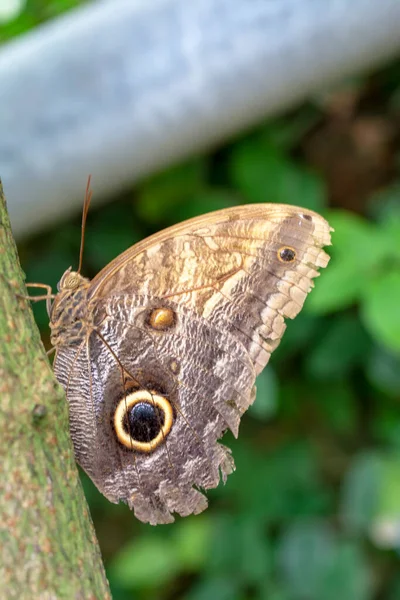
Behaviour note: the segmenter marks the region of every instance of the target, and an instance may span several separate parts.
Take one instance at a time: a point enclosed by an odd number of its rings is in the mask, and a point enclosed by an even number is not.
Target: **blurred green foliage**
[[[258,380],[257,401],[242,421],[239,440],[227,434],[223,440],[232,448],[237,468],[226,484],[209,493],[210,508],[200,516],[178,519],[175,524],[153,528],[137,522],[126,506],[108,504],[86,477],[82,476],[101,546],[115,600],[209,600],[398,600],[400,596],[400,237],[400,155],[397,146],[397,162],[387,183],[377,192],[372,189],[363,212],[355,213],[345,207],[329,208],[328,182],[310,166],[302,152],[302,140],[321,122],[321,109],[309,104],[284,117],[280,117],[207,156],[196,158],[141,183],[124,197],[91,212],[88,218],[84,273],[91,276],[132,243],[165,226],[208,211],[248,202],[280,202],[297,204],[323,212],[334,228],[331,264],[320,277],[301,314],[289,325],[282,342]],[[66,267],[77,264],[80,235],[79,217],[20,245],[20,255],[28,280],[56,284]],[[374,99],[380,111],[400,110],[400,66],[398,62],[378,77]],[[34,307],[46,344],[48,340],[47,316],[43,307]],[[21,31],[39,3],[31,1],[15,27]],[[62,9],[64,3],[57,1],[44,4]]]
[[[153,528],[136,522],[125,506],[113,506],[103,499],[84,476],[84,482],[116,600],[180,598],[187,600],[218,599],[334,600],[364,600],[396,596],[400,583],[396,570],[400,533],[400,426],[399,409],[400,371],[400,212],[397,204],[383,202],[375,221],[343,209],[329,209],[323,179],[290,154],[298,139],[294,136],[291,145],[288,131],[301,129],[295,122],[310,117],[308,108],[264,127],[209,156],[195,159],[152,178],[118,201],[90,212],[87,229],[85,271],[90,277],[125,248],[156,229],[204,212],[244,202],[273,201],[296,203],[322,211],[334,227],[331,264],[320,277],[301,315],[289,325],[281,345],[258,380],[258,398],[243,421],[239,441],[228,436],[238,469],[225,485],[209,493],[210,509],[201,516],[178,519],[175,525]],[[76,264],[79,244],[79,218],[21,247],[21,255],[28,279],[55,284],[66,267]],[[42,307],[37,319],[45,331],[47,317]],[[283,133],[276,137],[279,121]],[[395,183],[385,190],[393,194]]]
[[[0,43],[9,40],[30,30],[36,26],[69,10],[78,7],[89,0],[20,0],[15,2],[10,3],[14,8],[9,19],[3,19],[0,23]],[[0,14],[7,12],[4,7]],[[5,3],[9,0],[0,0]]]

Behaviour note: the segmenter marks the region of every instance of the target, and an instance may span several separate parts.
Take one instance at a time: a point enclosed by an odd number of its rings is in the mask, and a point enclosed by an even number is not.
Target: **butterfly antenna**
[[[89,175],[87,183],[84,201],[82,215],[81,235],[81,239],[79,259],[79,264],[78,268],[77,273],[80,273],[82,266],[85,235],[86,223],[88,213],[90,204],[92,197],[92,191],[90,188],[91,179],[91,175]]]

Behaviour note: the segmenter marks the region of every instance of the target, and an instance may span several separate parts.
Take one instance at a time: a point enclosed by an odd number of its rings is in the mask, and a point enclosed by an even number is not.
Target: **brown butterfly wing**
[[[324,219],[315,213],[301,208],[276,204],[260,204],[232,208],[196,218],[161,232],[134,246],[111,263],[92,281],[91,295],[104,297],[111,295],[117,289],[129,294],[143,293],[186,306],[211,323],[236,335],[248,351],[258,374],[266,364],[272,351],[277,347],[285,329],[284,318],[294,318],[301,309],[319,268],[327,265],[329,257],[321,248],[330,244],[330,227]],[[279,253],[287,248],[286,259],[293,257],[289,252],[294,251],[294,260],[284,260]]]
[[[133,247],[107,266],[91,283],[88,298],[93,327],[80,345],[58,349],[55,367],[57,376],[66,388],[70,406],[71,431],[78,461],[111,501],[126,500],[141,520],[155,524],[173,521],[172,511],[184,515],[202,511],[208,503],[198,489],[214,488],[233,468],[229,451],[216,442],[228,426],[237,435],[240,417],[253,400],[255,375],[264,367],[285,330],[284,317],[292,318],[299,312],[319,267],[327,265],[328,258],[321,248],[330,242],[329,227],[325,220],[310,211],[285,205],[256,205],[225,210],[192,220],[164,231]],[[117,441],[112,420],[118,403],[128,395],[127,387],[132,384],[168,399],[174,414],[172,429],[153,452],[145,453],[124,447]],[[163,330],[153,326],[151,315],[160,308],[175,315],[172,325]]]
[[[97,328],[81,346],[81,350],[68,348],[57,353],[56,374],[65,387],[70,372],[68,395],[70,411],[70,427],[78,461],[103,493],[113,502],[126,501],[141,520],[155,524],[173,521],[172,511],[184,515],[201,512],[207,505],[206,498],[197,490],[213,488],[233,470],[233,462],[227,449],[217,442],[229,424],[234,428],[240,417],[240,412],[250,404],[255,376],[252,364],[246,352],[233,336],[217,330],[212,325],[171,301],[168,305],[177,315],[176,325],[168,332],[153,332],[145,325],[149,311],[158,306],[158,299],[116,294],[104,306],[99,305],[96,317],[100,321]],[[174,410],[174,424],[163,442],[151,453],[136,452],[121,445],[116,439],[113,416],[130,382],[167,398]],[[104,307],[108,313],[104,319]],[[82,353],[76,361],[77,352]]]

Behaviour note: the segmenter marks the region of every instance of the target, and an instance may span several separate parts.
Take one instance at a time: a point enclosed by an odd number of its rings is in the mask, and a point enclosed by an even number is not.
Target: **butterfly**
[[[77,460],[99,489],[112,502],[125,501],[140,520],[153,524],[173,522],[175,512],[183,516],[200,513],[208,506],[203,491],[215,487],[235,469],[230,450],[218,441],[228,428],[236,437],[242,415],[256,398],[255,381],[279,343],[286,328],[285,319],[295,317],[301,309],[319,269],[327,265],[329,257],[322,248],[330,243],[330,228],[325,219],[310,210],[283,204],[263,204],[236,206],[194,218],[164,230],[134,245],[112,261],[91,281],[80,274],[86,218],[91,196],[88,182],[83,215],[80,261],[78,271],[67,270],[61,277],[56,296],[47,295],[52,344],[55,348],[54,373],[65,390],[69,406],[70,430]]]

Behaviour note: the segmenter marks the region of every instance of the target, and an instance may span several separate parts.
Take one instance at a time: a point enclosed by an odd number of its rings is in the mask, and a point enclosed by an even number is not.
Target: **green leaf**
[[[212,532],[211,525],[207,517],[203,515],[190,517],[174,524],[173,528],[166,530],[157,530],[150,535],[133,540],[126,545],[114,559],[109,569],[110,577],[122,588],[157,588],[170,582],[180,573],[196,571],[202,568],[208,558]]]
[[[212,532],[212,524],[207,516],[203,515],[199,516],[192,516],[188,517],[175,526],[173,540],[172,540],[175,550],[175,554],[181,570],[196,571],[202,568],[208,558],[210,549]]]
[[[326,201],[325,189],[321,180],[313,173],[291,161],[282,153],[272,145],[267,142],[252,139],[248,141],[243,141],[234,148],[231,159],[231,173],[232,181],[248,202],[270,202],[300,204],[305,207],[320,211],[324,208]]]
[[[382,232],[381,228],[356,214],[343,210],[335,210],[329,212],[327,217],[330,224],[334,229],[332,253],[343,261],[351,262],[352,267],[357,267],[359,273],[364,273],[369,271],[378,265],[392,253],[392,243],[388,240],[386,235]]]
[[[385,346],[394,352],[400,353],[400,270],[394,270],[375,278],[365,290],[361,307],[361,316],[366,327],[377,342]]]
[[[360,298],[364,283],[363,279],[359,276],[359,272],[356,265],[339,259],[335,255],[331,260],[327,268],[322,271],[315,284],[315,288],[308,297],[305,304],[305,312],[311,314],[320,315],[342,310],[354,304]]]
[[[388,600],[398,600],[400,597],[400,575],[396,575],[396,578],[394,582],[392,582],[388,596]],[[399,105],[400,103],[400,88],[399,90]]]
[[[367,563],[366,556],[364,556],[361,549],[361,545],[356,542],[348,541],[344,540],[337,544],[334,559],[330,565],[320,583],[320,587],[315,596],[316,600],[323,598],[326,600],[337,600],[338,597],[342,600],[372,600],[374,588],[372,584],[373,580],[370,574],[370,567]]]
[[[188,163],[179,165],[151,178],[140,187],[137,193],[136,209],[139,216],[145,221],[152,224],[156,224],[163,220],[170,221],[174,220],[175,211],[178,206],[185,202],[189,202],[192,196],[202,190],[205,178],[206,168],[206,160],[198,159]]]
[[[371,348],[371,341],[356,316],[352,315],[342,315],[328,323],[324,332],[306,358],[306,367],[308,372],[314,377],[322,379],[328,379],[335,380],[343,378],[353,368],[364,364],[368,357],[369,352]]]
[[[292,525],[283,536],[279,549],[280,564],[286,584],[291,592],[293,599],[304,600],[335,600],[339,597],[343,600],[369,600],[372,590],[367,567],[358,545],[339,540],[325,522],[307,522]]]
[[[269,364],[257,378],[257,390],[256,399],[249,409],[249,413],[255,418],[261,420],[269,420],[276,412],[278,408],[279,389],[279,385],[277,377],[273,369],[270,365]]]
[[[252,514],[235,517],[224,515],[215,520],[213,534],[212,553],[209,557],[208,571],[219,575],[235,573],[236,577],[245,584],[255,584],[264,582],[269,579],[272,566],[271,551],[269,541],[258,520],[254,519]]]
[[[240,560],[240,556],[241,550],[236,542],[239,535],[240,525],[237,519],[233,519],[230,515],[225,513],[217,517],[213,523],[212,548],[212,554],[210,554],[207,566],[207,570],[215,575],[227,573],[228,574],[237,569],[238,564]]]
[[[118,586],[129,588],[157,588],[173,580],[176,575],[180,570],[180,566],[173,548],[168,540],[160,534],[133,540],[126,545],[114,559],[108,570],[109,576],[118,583]]]
[[[312,104],[303,105],[291,115],[285,115],[280,117],[276,117],[268,122],[265,126],[260,129],[260,139],[284,151],[289,151],[300,144],[303,138],[318,122],[320,118],[320,112]]]
[[[342,211],[332,211],[328,216],[328,220],[335,231],[333,235],[333,245],[330,251],[332,258],[326,270],[324,270],[316,283],[316,287],[310,295],[305,306],[306,310],[318,314],[322,314],[346,308],[359,301],[372,280],[376,277],[376,272],[392,264],[394,243],[392,239],[386,235],[383,229],[350,212]]]
[[[295,598],[316,598],[316,593],[320,586],[320,580],[332,561],[334,553],[334,539],[331,532],[326,524],[317,522],[299,522],[288,527],[282,537],[278,546],[278,562],[286,584],[292,592]]]
[[[380,346],[376,346],[368,357],[367,360],[365,370],[366,375],[371,383],[381,391],[385,392],[387,394],[397,397],[400,389],[400,357],[395,355],[387,349]]]
[[[247,518],[242,521],[241,534],[238,540],[241,551],[239,571],[242,575],[241,579],[248,584],[264,583],[270,578],[272,570],[272,557],[268,539],[258,521],[253,519],[250,514]]]
[[[375,409],[373,415],[373,420],[371,426],[371,433],[373,437],[386,447],[400,453],[400,423],[398,411],[398,395],[399,385],[397,392],[394,396],[393,401],[388,400],[380,394],[377,394],[375,398]]]
[[[350,261],[354,264],[357,264],[361,274],[366,273],[375,273],[374,269],[380,269],[388,265],[390,267],[394,258],[399,256],[398,237],[400,223],[398,218],[385,220],[380,224],[373,223],[360,216],[345,210],[335,210],[328,215],[329,222],[335,231],[333,237],[333,254],[340,256],[342,260]]]
[[[238,511],[248,514],[264,523],[273,522],[295,516],[308,515],[325,509],[329,501],[329,496],[318,475],[317,466],[317,457],[307,443],[296,443],[292,438],[291,443],[262,451],[262,447],[252,449],[250,442],[246,444],[243,436],[236,445],[230,442],[238,471],[229,478],[225,487],[219,493],[229,497],[229,501],[234,503]],[[268,443],[268,429],[264,435]]]
[[[385,456],[382,461],[381,478],[379,489],[379,503],[376,516],[373,523],[371,523],[370,534],[376,545],[383,548],[393,548],[400,549],[400,480],[399,476],[400,468],[400,458],[399,453]]]
[[[85,248],[84,255],[85,263],[96,273],[100,270],[121,253],[125,251],[140,239],[140,235],[133,226],[133,215],[123,210],[112,210],[117,207],[109,206],[104,210],[97,214],[95,218],[91,220],[86,230],[85,239]]]
[[[312,395],[314,402],[319,410],[324,423],[327,428],[334,432],[350,436],[354,436],[354,430],[357,425],[357,408],[356,403],[357,399],[350,382],[346,378],[341,378],[340,380],[333,382],[332,381],[321,383],[316,382],[313,386]]]
[[[361,453],[354,459],[343,480],[342,488],[340,514],[343,522],[350,531],[356,533],[367,532],[377,512],[379,504],[379,492],[382,475],[382,461],[380,455],[375,453]]]
[[[396,181],[395,183],[374,194],[370,200],[369,205],[370,210],[369,211],[374,220],[378,221],[381,228],[383,228],[386,234],[390,236],[394,241],[399,239],[400,233],[400,204],[399,200],[400,196],[400,182]],[[397,251],[397,255],[400,256],[400,248],[399,244],[394,244],[393,250]]]
[[[219,600],[245,600],[245,596],[243,596],[235,578],[231,576],[216,576],[214,577],[206,578],[199,582],[188,594],[184,596],[184,600],[208,600],[212,599]]]
[[[174,211],[174,221],[178,222],[210,212],[227,208],[239,204],[238,199],[233,193],[227,190],[215,188],[210,188],[197,193],[195,193],[185,202],[178,205]]]
[[[321,318],[303,311],[295,320],[287,322],[287,328],[281,342],[278,347],[274,352],[272,360],[274,365],[278,362],[283,362],[287,363],[290,357],[302,350],[306,349],[310,345],[312,345],[312,341],[318,337],[321,332],[325,331],[325,322]]]
[[[385,457],[382,466],[382,472],[379,499],[378,515],[387,518],[391,518],[399,522],[400,518],[400,479],[399,475],[400,471],[400,456],[392,454]]]
[[[258,596],[257,595],[257,600],[293,600],[293,597],[291,593],[281,585],[270,585],[268,581],[264,586],[260,586],[260,592]]]

